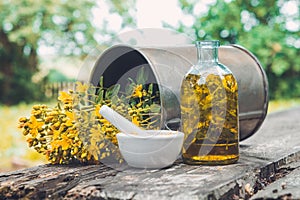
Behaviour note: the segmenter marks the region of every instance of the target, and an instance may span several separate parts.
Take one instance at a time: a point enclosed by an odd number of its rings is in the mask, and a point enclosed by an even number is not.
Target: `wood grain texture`
[[[299,177],[300,145],[300,108],[289,110],[270,114],[259,131],[250,138],[242,142],[240,146],[240,159],[237,164],[222,166],[201,166],[185,165],[179,160],[172,166],[164,169],[156,170],[140,170],[124,166],[118,170],[102,165],[46,165],[0,174],[0,199],[118,199],[228,199],[241,198],[245,199],[258,197],[262,199],[270,197],[275,198],[285,194],[284,192],[290,193],[294,199],[300,198],[300,193],[292,189],[300,186],[300,181],[294,181],[293,177]],[[287,185],[286,190],[274,191],[282,179]]]

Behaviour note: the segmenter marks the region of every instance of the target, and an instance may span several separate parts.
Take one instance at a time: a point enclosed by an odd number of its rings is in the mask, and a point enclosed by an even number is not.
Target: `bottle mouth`
[[[204,47],[209,48],[219,47],[220,45],[220,44],[219,40],[205,40],[203,41],[196,41],[196,47],[202,47],[200,48]]]

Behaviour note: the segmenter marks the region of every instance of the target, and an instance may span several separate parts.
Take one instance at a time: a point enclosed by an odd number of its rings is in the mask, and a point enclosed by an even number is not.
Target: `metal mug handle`
[[[179,118],[172,118],[174,119],[169,119],[169,120],[164,122],[164,125],[166,129],[174,131],[180,131],[181,129],[181,119]]]

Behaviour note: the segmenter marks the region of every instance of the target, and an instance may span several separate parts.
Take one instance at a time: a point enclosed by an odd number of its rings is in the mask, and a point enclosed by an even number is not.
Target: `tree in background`
[[[206,6],[198,0],[179,0],[181,7],[187,15],[191,15],[194,19],[194,25],[191,27],[186,27],[182,22],[177,29],[182,32],[193,32],[199,40],[208,39],[219,39],[223,44],[234,43],[242,45],[255,54],[261,62],[265,70],[269,80],[270,96],[271,99],[277,98],[283,98],[300,97],[300,57],[299,59],[300,37],[299,17],[300,7],[299,1],[267,0],[269,1],[261,0],[217,0]]]
[[[165,24],[166,27],[185,33],[192,34],[197,40],[214,39],[218,39],[224,44],[235,43],[243,46],[252,52],[257,56],[266,72],[269,81],[270,99],[291,98],[300,97],[300,60],[299,56],[300,40],[300,23],[299,18],[300,6],[299,1],[293,0],[229,0],[212,0],[208,1],[190,0],[178,0],[180,7],[186,15],[192,17],[194,22],[192,26],[188,26],[182,23],[175,27]],[[122,27],[135,25],[134,6],[136,0],[125,1],[113,0],[108,2],[110,2],[111,10],[120,14],[123,18],[123,22]],[[168,13],[168,8],[166,7],[166,16]]]
[[[28,0],[1,0],[0,6],[0,103],[13,104],[22,101],[28,102],[37,99],[40,95],[40,84],[32,83],[32,77],[38,71],[39,53],[43,53],[45,47],[49,47],[58,54],[64,56],[68,55],[83,56],[98,45],[99,41],[96,41],[99,34],[114,36],[115,32],[111,30],[107,21],[99,31],[92,23],[92,10],[98,5],[95,0],[74,1],[68,0],[42,0],[38,1]],[[293,0],[286,1],[282,0],[246,0],[212,0],[208,1],[190,0],[177,0],[183,11],[194,19],[194,23],[190,28],[182,23],[178,26],[172,28],[180,32],[191,33],[199,40],[208,39],[219,39],[223,44],[236,43],[245,47],[255,54],[261,62],[267,74],[270,84],[270,98],[281,98],[300,97],[300,64],[299,53],[300,43],[299,38],[300,34],[299,29],[299,1]],[[137,0],[122,1],[118,0],[106,1],[110,8],[110,12],[119,14],[122,18],[122,28],[135,26],[135,11],[134,6]],[[168,14],[168,7],[165,12]]]
[[[38,100],[41,95],[41,84],[32,82],[32,78],[38,71],[38,53],[43,53],[45,47],[61,55],[73,55],[80,56],[89,53],[90,49],[96,46],[93,36],[95,29],[92,24],[92,9],[95,5],[95,1],[87,0],[83,1],[59,0],[41,0],[37,1],[29,0],[2,0],[0,3],[0,88],[0,103],[9,104],[15,104],[21,101],[28,102],[34,100]]]

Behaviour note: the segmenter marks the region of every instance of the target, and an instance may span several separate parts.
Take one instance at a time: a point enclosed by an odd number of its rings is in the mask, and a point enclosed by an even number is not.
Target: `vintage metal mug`
[[[96,61],[89,78],[92,84],[97,85],[101,76],[104,76],[104,86],[108,87],[114,84],[119,83],[124,86],[128,77],[134,77],[141,66],[145,68],[148,73],[148,83],[158,83],[160,95],[160,100],[162,109],[161,128],[165,128],[165,123],[175,124],[179,124],[180,114],[180,104],[179,99],[181,81],[188,70],[197,60],[196,49],[193,45],[180,46],[156,47],[145,46],[143,47],[135,47],[127,45],[115,45],[105,50]],[[264,71],[259,61],[253,54],[243,47],[236,45],[230,45],[219,47],[219,58],[220,62],[226,65],[234,73],[239,85],[239,114],[240,140],[246,139],[255,133],[262,124],[266,116],[268,107],[268,82]]]

